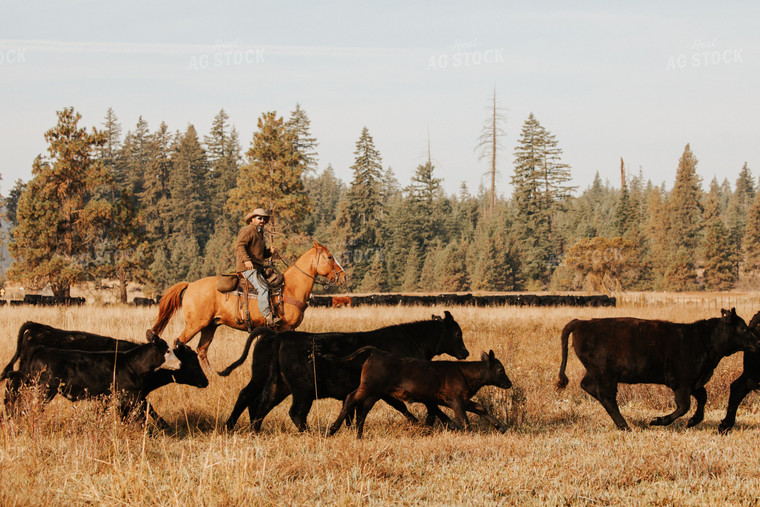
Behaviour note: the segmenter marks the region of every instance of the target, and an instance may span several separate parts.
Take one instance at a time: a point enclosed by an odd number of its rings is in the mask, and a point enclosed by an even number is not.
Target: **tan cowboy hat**
[[[248,223],[256,216],[260,216],[268,218],[271,216],[268,212],[261,208],[256,208],[245,216],[245,222]]]

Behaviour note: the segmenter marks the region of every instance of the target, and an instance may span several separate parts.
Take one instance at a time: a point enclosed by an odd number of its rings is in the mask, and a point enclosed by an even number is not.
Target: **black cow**
[[[719,425],[719,432],[726,433],[732,429],[735,423],[736,413],[739,406],[743,399],[752,391],[760,388],[760,353],[756,352],[745,351],[743,355],[743,372],[731,385],[729,398],[726,415]],[[760,311],[750,320],[749,327],[756,335],[760,336]]]
[[[133,300],[133,304],[136,306],[151,306],[157,304],[157,303],[154,299],[150,298],[142,297],[135,297]]]
[[[0,376],[0,380],[7,378],[10,380],[6,385],[6,406],[12,406],[22,381],[20,371],[27,370],[26,361],[31,349],[39,345],[51,348],[93,351],[126,352],[139,347],[140,343],[80,331],[59,329],[54,327],[30,321],[23,324],[19,330],[16,352]],[[146,408],[159,426],[167,426],[147,401],[146,396],[156,389],[173,382],[203,388],[208,385],[208,380],[198,360],[197,354],[186,345],[178,343],[173,350],[174,354],[180,361],[181,365],[177,370],[159,368],[146,374],[144,385],[134,400],[133,407],[141,416],[145,415]],[[15,364],[20,358],[19,371],[13,371]]]
[[[43,390],[44,402],[50,401],[59,393],[73,402],[115,393],[119,395],[119,406],[122,417],[126,418],[133,408],[141,404],[148,374],[162,366],[171,369],[179,369],[180,363],[166,342],[149,330],[149,342],[138,346],[128,351],[89,351],[53,348],[42,345],[34,345],[26,350],[21,359],[21,368],[11,374],[7,386],[6,406],[12,414],[19,389],[22,385],[38,386]]]
[[[434,404],[447,405],[453,410],[459,426],[465,429],[469,427],[466,410],[480,415],[503,432],[507,429],[502,423],[490,415],[482,405],[470,399],[485,385],[492,385],[506,389],[512,386],[501,362],[495,358],[493,351],[483,354],[480,361],[461,362],[451,361],[429,361],[400,356],[372,347],[363,347],[351,355],[333,361],[337,363],[349,363],[353,361],[361,361],[360,387],[347,395],[340,413],[328,432],[334,435],[350,412],[357,406],[357,438],[362,438],[364,422],[367,415],[378,399],[390,396],[402,402],[421,402],[427,405]]]
[[[15,363],[32,347],[36,345],[42,345],[53,348],[72,349],[96,351],[130,350],[141,344],[135,342],[115,339],[110,337],[87,332],[72,330],[65,330],[34,322],[28,321],[20,327],[17,339],[17,347],[15,353],[0,375],[0,380],[7,378],[13,370]]]
[[[568,380],[565,371],[567,360],[569,334],[574,334],[573,347],[586,372],[580,386],[601,403],[619,429],[628,430],[628,425],[620,413],[616,398],[618,383],[641,383],[662,384],[671,388],[675,394],[676,409],[672,414],[652,419],[650,425],[668,425],[689,411],[691,395],[697,400],[697,410],[688,423],[689,428],[702,421],[707,395],[704,387],[722,358],[741,350],[760,351],[760,340],[748,328],[744,320],[733,310],[722,310],[722,317],[703,320],[691,323],[679,323],[631,318],[606,318],[586,320],[573,320],[565,326],[562,332],[562,358],[557,385],[558,389],[566,387]]]
[[[370,331],[334,333],[314,333],[291,331],[275,333],[263,328],[256,329],[250,334],[242,357],[219,375],[227,375],[244,361],[253,339],[262,334],[253,351],[251,381],[241,391],[231,414],[226,423],[227,430],[231,430],[242,412],[247,408],[255,431],[259,431],[264,417],[291,393],[293,398],[289,414],[296,427],[302,431],[307,430],[307,417],[314,400],[320,398],[333,398],[342,400],[359,385],[360,373],[354,369],[338,367],[318,354],[327,354],[337,357],[343,357],[364,346],[373,346],[404,356],[426,359],[445,353],[462,360],[469,355],[463,341],[461,328],[447,310],[444,318],[436,317],[429,320],[393,325]],[[382,398],[411,420],[417,421],[403,403],[391,397]],[[433,414],[445,422],[450,421],[436,405],[430,405],[428,423],[433,423]]]

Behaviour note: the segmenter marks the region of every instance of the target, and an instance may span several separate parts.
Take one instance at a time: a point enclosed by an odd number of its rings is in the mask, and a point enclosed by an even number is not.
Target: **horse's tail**
[[[265,326],[260,326],[252,330],[248,337],[242,354],[240,358],[231,364],[225,369],[217,373],[220,376],[228,376],[231,372],[242,364],[246,359],[253,341],[260,336],[266,333],[271,334],[275,334],[276,332]]]
[[[188,282],[179,282],[168,289],[159,302],[159,314],[155,323],[151,329],[155,334],[160,336],[166,327],[173,314],[182,306],[183,293],[189,284]]]
[[[27,329],[33,325],[37,325],[30,321],[23,324],[20,328],[18,334],[17,343],[17,347],[14,355],[9,362],[5,367],[0,375],[0,380],[4,379],[9,378],[10,374],[13,370],[14,364],[19,358],[21,353],[22,347],[22,342]]]
[[[335,363],[341,363],[351,368],[359,370],[362,368],[364,363],[372,353],[381,350],[373,346],[366,346],[357,350],[348,356],[342,357],[326,354],[322,355],[323,358]]]
[[[568,356],[568,349],[569,335],[575,330],[576,326],[580,321],[576,319],[568,323],[563,329],[561,336],[562,358],[556,388],[559,390],[563,389],[568,385],[569,380],[565,373]]]

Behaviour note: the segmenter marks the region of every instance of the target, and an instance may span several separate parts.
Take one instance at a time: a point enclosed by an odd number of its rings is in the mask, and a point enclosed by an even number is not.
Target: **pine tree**
[[[229,117],[223,109],[214,118],[210,132],[204,139],[206,153],[209,166],[210,208],[215,224],[224,221],[231,225],[238,225],[239,217],[230,213],[226,206],[230,191],[236,186],[242,158],[238,135],[235,129],[229,125]]]
[[[380,154],[376,149],[368,129],[364,127],[356,144],[355,161],[351,168],[353,172],[353,178],[336,220],[336,225],[346,244],[346,249],[350,252],[374,252],[379,248],[382,231],[383,197],[383,173]],[[360,261],[354,263],[353,269],[356,276],[363,276],[368,266],[367,256],[351,255]]]
[[[696,171],[697,160],[687,143],[678,166],[675,184],[669,198],[667,206],[670,219],[669,234],[673,241],[672,248],[674,252],[681,248],[686,249],[687,253],[693,257],[694,253],[699,241],[699,234],[701,227],[701,216],[702,212],[700,201],[701,193],[700,178]]]
[[[373,293],[385,292],[385,266],[381,255],[374,255],[368,269],[363,278],[360,287],[360,292]]]
[[[760,274],[760,191],[756,195],[752,205],[748,212],[745,233],[743,237],[742,249],[743,257],[743,271],[751,275],[756,279]]]
[[[149,244],[146,240],[144,228],[136,206],[135,201],[127,191],[119,191],[116,200],[112,202],[112,219],[105,228],[104,234],[95,251],[105,260],[95,271],[100,278],[114,279],[119,282],[119,301],[127,304],[127,283],[135,281],[142,282],[150,280],[147,268],[150,253]]]
[[[663,284],[667,290],[676,291],[687,291],[697,289],[696,274],[693,258],[693,254],[684,247],[680,247],[670,263],[664,275]]]
[[[467,249],[467,244],[456,241],[452,241],[441,251],[440,255],[437,256],[435,270],[437,278],[436,285],[439,290],[456,292],[469,290],[470,286],[466,267]]]
[[[410,235],[412,240],[421,251],[425,251],[435,240],[446,240],[443,236],[443,227],[446,214],[443,208],[443,193],[441,185],[441,179],[433,176],[434,167],[429,159],[426,164],[422,164],[418,166],[409,186],[405,190],[407,196],[409,216],[407,222],[406,234]]]
[[[55,296],[69,296],[71,285],[84,280],[87,276],[89,266],[101,260],[95,258],[95,249],[103,236],[105,226],[112,221],[111,204],[101,196],[108,195],[113,182],[110,175],[95,155],[105,142],[105,136],[96,130],[91,133],[79,127],[80,115],[71,107],[58,112],[58,124],[45,133],[49,156],[47,160],[37,157],[32,168],[32,178],[19,198],[17,214],[18,225],[15,229],[13,240],[9,245],[10,253],[15,259],[8,273],[8,278],[38,289],[49,283]]]
[[[329,226],[335,219],[337,211],[337,205],[345,191],[345,184],[336,177],[332,165],[328,166],[319,176],[305,176],[304,185],[313,208],[313,213],[308,214],[304,219],[301,227],[305,234],[316,237],[326,236]]]
[[[287,237],[292,234],[310,211],[310,205],[303,181],[303,166],[301,156],[296,147],[294,134],[286,128],[284,120],[273,112],[263,114],[258,120],[258,129],[254,134],[251,146],[246,154],[247,162],[241,167],[237,182],[237,187],[232,190],[227,204],[231,211],[237,212],[241,218],[247,212],[257,207],[264,208],[272,213],[268,230],[277,240],[277,246],[282,249],[287,243]]]
[[[119,166],[121,162],[121,126],[112,108],[108,108],[103,124],[103,132],[105,136],[105,142],[102,147],[98,150],[98,157],[103,163],[106,168],[116,177],[119,175]]]
[[[419,290],[419,283],[420,273],[422,266],[422,261],[419,253],[416,247],[412,247],[408,251],[400,288],[404,292],[413,292]]]
[[[498,154],[504,149],[500,141],[506,134],[504,126],[506,122],[502,109],[497,105],[496,92],[494,91],[489,108],[489,116],[483,125],[476,149],[480,153],[479,160],[487,159],[489,163],[490,188],[489,199],[489,213],[493,214],[496,200],[496,193],[495,188],[498,171],[497,168]]]
[[[446,214],[445,219],[445,228],[450,238],[457,238],[468,242],[473,239],[474,233],[480,217],[478,211],[478,201],[469,192],[468,188],[465,182],[461,182],[459,195],[451,200],[451,213]]]
[[[693,287],[692,279],[696,279],[696,273],[687,275],[682,271],[688,268],[694,269],[697,247],[700,241],[701,219],[702,212],[700,202],[701,194],[700,179],[696,172],[697,160],[687,144],[678,166],[675,184],[667,203],[667,213],[669,220],[668,236],[670,240],[669,252],[675,253],[675,257],[671,256],[665,278],[665,288],[671,290],[683,290],[685,286]]]
[[[635,227],[638,220],[636,209],[629,192],[626,180],[624,162],[621,156],[621,187],[620,200],[615,212],[615,224],[618,234],[621,236],[625,235],[632,227]]]
[[[209,135],[204,138],[209,166],[209,208],[212,217],[213,231],[205,245],[202,276],[209,276],[234,270],[234,253],[232,248],[240,225],[240,217],[238,213],[231,213],[227,205],[230,193],[236,186],[242,159],[237,131],[228,124],[229,117],[222,108],[214,119]]]
[[[720,215],[720,189],[716,179],[713,179],[708,196],[703,217],[705,233],[702,243],[704,262],[704,274],[705,288],[709,290],[730,290],[734,285],[738,276],[738,254],[730,239],[730,235]]]
[[[419,287],[422,291],[433,291],[438,290],[436,273],[437,259],[441,252],[440,244],[428,250],[424,257],[422,264],[422,268],[420,272]]]
[[[238,231],[229,227],[225,222],[218,222],[214,232],[205,246],[204,259],[202,269],[201,276],[211,276],[224,273],[229,273],[235,270],[236,261],[233,246],[236,240]]]
[[[318,161],[317,149],[318,144],[317,140],[312,135],[310,131],[310,121],[306,113],[301,107],[298,102],[285,125],[286,129],[292,134],[294,147],[300,155],[300,163],[302,167],[302,174],[305,175],[316,172]]]
[[[523,274],[529,284],[544,287],[548,282],[551,271],[551,259],[556,257],[560,252],[559,236],[553,228],[554,216],[564,201],[575,189],[568,184],[570,177],[569,166],[561,162],[561,153],[556,138],[540,125],[531,112],[522,128],[515,154],[515,170],[511,180],[514,190],[513,199],[517,210],[516,223],[523,262]]]
[[[151,138],[147,122],[140,115],[134,132],[127,132],[119,157],[119,163],[116,167],[115,179],[119,189],[128,191],[132,195],[138,196],[143,190],[145,174],[149,161],[149,154]]]
[[[668,265],[670,239],[668,231],[669,223],[668,214],[664,197],[665,191],[656,185],[647,191],[647,203],[646,220],[644,226],[644,233],[646,237],[649,254],[646,261],[652,266],[652,276],[654,288],[662,289],[662,280]]]
[[[149,140],[147,161],[143,191],[138,196],[140,206],[141,216],[149,243],[154,245],[163,240],[171,233],[170,216],[170,176],[172,172],[171,148],[172,140],[166,124],[162,123],[157,131],[151,135]]]
[[[18,202],[26,187],[26,183],[22,179],[17,179],[13,187],[10,191],[7,197],[3,198],[3,204],[5,212],[4,216],[5,220],[9,223],[11,232],[18,224],[17,212],[18,208]]]
[[[209,169],[205,152],[202,147],[194,127],[190,124],[184,134],[177,133],[172,149],[171,156],[172,168],[169,179],[168,218],[170,230],[169,234],[173,236],[178,234],[187,237],[192,237],[198,245],[205,245],[212,229],[212,225],[209,210],[209,194],[208,189]]]
[[[748,211],[752,205],[756,194],[753,177],[746,161],[737,179],[735,192],[729,194],[727,214],[726,212],[727,224],[730,234],[730,242],[737,248],[741,248],[744,234],[746,229],[747,217]]]
[[[495,215],[479,221],[467,254],[468,277],[472,290],[495,291],[515,290],[521,285],[522,281],[520,277],[520,256],[517,251],[517,240],[509,231],[509,225],[503,216]]]

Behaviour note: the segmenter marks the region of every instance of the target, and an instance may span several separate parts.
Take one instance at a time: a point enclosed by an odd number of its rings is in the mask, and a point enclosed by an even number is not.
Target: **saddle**
[[[227,295],[236,294],[238,301],[239,312],[238,324],[245,324],[250,332],[253,328],[249,307],[249,299],[257,299],[258,293],[256,289],[240,272],[229,274],[218,275],[217,290]],[[257,271],[257,276],[260,281],[269,288],[270,307],[274,316],[283,317],[283,309],[282,290],[284,286],[284,276],[274,266],[268,265]]]

